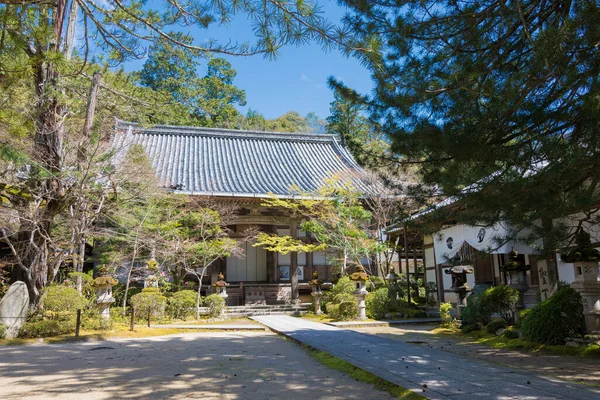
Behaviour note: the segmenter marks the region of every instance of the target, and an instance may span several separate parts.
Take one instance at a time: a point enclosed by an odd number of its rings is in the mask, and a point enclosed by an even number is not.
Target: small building
[[[417,225],[441,208],[452,207],[460,213],[458,204],[451,198],[421,212],[415,214],[407,221],[393,225],[388,232],[391,237],[401,236],[398,242],[402,244],[406,233],[408,250],[406,263],[410,263],[411,257],[422,259],[424,270],[424,281],[436,287],[438,302],[457,302],[459,296],[452,289],[452,276],[444,272],[455,265],[464,264],[473,268],[473,274],[467,274],[467,283],[477,295],[492,286],[507,284],[507,276],[502,271],[502,267],[509,262],[513,250],[518,253],[518,263],[530,266],[525,275],[527,290],[523,295],[525,307],[530,307],[552,295],[556,287],[556,282],[561,281],[568,284],[574,282],[575,277],[573,265],[562,261],[559,253],[554,254],[551,260],[546,260],[538,254],[542,246],[541,240],[532,242],[528,231],[515,229],[508,223],[500,222],[490,226],[479,225],[475,226],[449,221],[440,228],[430,233],[424,233],[410,226]],[[577,213],[552,220],[554,224],[565,226],[572,234],[580,227],[590,234],[593,246],[600,250],[600,225],[596,223],[596,218],[600,217],[600,210],[592,213]]]
[[[355,161],[347,150],[341,146],[339,136],[324,134],[265,132],[193,127],[157,125],[147,129],[134,123],[119,121],[111,143],[117,152],[116,157],[122,157],[132,145],[140,145],[149,158],[160,185],[174,193],[205,197],[212,201],[235,206],[236,214],[230,227],[234,237],[251,225],[259,227],[262,231],[295,237],[308,241],[314,240],[298,229],[298,219],[282,210],[264,207],[262,203],[268,197],[295,198],[297,191],[312,192],[323,186],[328,179],[335,178],[344,181],[350,180],[359,191],[367,191],[369,186],[365,181],[367,174]],[[244,305],[247,299],[262,300],[267,304],[284,303],[300,295],[310,302],[310,289],[308,282],[315,271],[324,280],[331,280],[329,263],[336,255],[325,252],[278,254],[253,246],[251,242],[244,242],[245,258],[228,257],[214,264],[208,274],[206,285],[216,282],[221,271],[229,284],[227,302],[231,305]],[[297,270],[298,294],[294,293],[291,283],[296,279],[290,273]]]

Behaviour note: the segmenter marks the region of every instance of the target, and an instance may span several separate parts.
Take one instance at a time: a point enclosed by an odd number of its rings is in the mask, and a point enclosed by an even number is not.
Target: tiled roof
[[[367,175],[338,142],[338,137],[325,134],[287,133],[263,132],[193,127],[156,125],[151,128],[144,128],[136,124],[118,121],[112,143],[117,151],[117,157],[122,157],[133,143],[142,145],[150,159],[162,186],[170,188],[179,193],[216,196],[267,197],[271,193],[283,197],[291,196],[290,187],[297,186],[303,191],[314,191],[323,185],[325,179],[335,176],[351,180],[360,191],[368,191],[369,186],[362,181]]]

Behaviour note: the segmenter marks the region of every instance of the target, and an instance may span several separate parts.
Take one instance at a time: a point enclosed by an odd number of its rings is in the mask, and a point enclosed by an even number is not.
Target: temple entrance
[[[267,282],[267,255],[266,250],[260,247],[253,247],[254,241],[250,241],[248,242],[240,243],[240,247],[244,250],[245,258],[227,257],[226,264],[226,279],[230,282]]]

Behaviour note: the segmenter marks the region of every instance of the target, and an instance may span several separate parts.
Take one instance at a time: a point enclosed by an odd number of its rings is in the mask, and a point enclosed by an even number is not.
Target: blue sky
[[[240,109],[245,113],[248,108],[259,111],[268,118],[275,118],[291,110],[298,111],[302,116],[314,110],[322,119],[329,115],[330,104],[333,100],[332,92],[327,86],[327,78],[332,75],[363,94],[371,91],[372,84],[369,72],[353,58],[348,59],[336,50],[325,53],[317,43],[301,47],[289,46],[282,48],[276,60],[267,60],[261,56],[245,57],[227,57],[238,74],[234,82],[236,86],[246,91],[247,106]],[[198,44],[212,37],[225,44],[229,39],[241,41],[248,41],[252,34],[251,25],[244,16],[237,16],[229,26],[216,27],[191,32]],[[334,1],[320,0],[325,16],[337,22],[344,11]],[[126,66],[126,70],[140,69],[144,61],[137,61]],[[203,76],[205,72],[205,62],[198,73]]]

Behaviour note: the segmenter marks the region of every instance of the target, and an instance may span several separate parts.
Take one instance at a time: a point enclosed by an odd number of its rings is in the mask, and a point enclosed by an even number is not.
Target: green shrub
[[[82,313],[81,324],[81,328],[87,330],[110,330],[112,327],[112,319],[107,319],[103,317],[98,309],[93,309]],[[115,310],[115,314],[119,314],[121,310]]]
[[[1,324],[0,325],[0,339],[4,339],[6,335],[7,327],[5,325]]]
[[[488,333],[494,334],[500,329],[506,329],[508,325],[506,321],[503,319],[496,319],[487,324],[486,329]]]
[[[381,277],[372,275],[370,275],[368,280],[367,283],[367,290],[370,292],[374,292],[379,289],[383,288],[387,285],[386,284],[385,280]]]
[[[224,298],[216,294],[211,294],[204,299],[204,305],[208,308],[209,312],[209,318],[221,318],[226,310],[226,304]]]
[[[461,331],[464,333],[468,333],[476,331],[478,331],[481,329],[480,325],[476,323],[477,324],[462,325],[461,327]]]
[[[53,285],[46,288],[42,300],[43,308],[47,311],[55,313],[54,317],[63,316],[66,314],[74,314],[79,309],[84,309],[90,303],[84,297],[80,295],[78,291],[74,288],[61,285]]]
[[[125,285],[119,284],[112,288],[113,296],[115,300],[114,304],[118,306],[122,306],[125,289]],[[137,287],[129,287],[128,294],[127,305],[131,307],[131,298],[137,294],[142,292],[143,288]]]
[[[487,325],[491,320],[489,311],[487,309],[485,303],[481,301],[481,297],[479,296],[472,295],[467,298],[467,303],[466,307],[462,309],[461,314],[461,318],[463,325],[473,325],[477,324],[481,326]]]
[[[444,302],[446,303],[441,303],[439,308],[440,314],[440,319],[441,317],[443,323],[447,323],[451,321],[451,317],[452,318],[450,313],[453,308],[452,304],[448,302]]]
[[[190,290],[183,290],[178,292],[173,293],[167,300],[167,310],[169,315],[173,318],[183,319],[189,316],[195,315],[195,309],[197,296],[197,292]]]
[[[135,310],[136,315],[140,318],[147,318],[149,314],[156,317],[160,317],[164,314],[166,303],[166,299],[160,292],[159,288],[150,287],[142,290],[142,292],[131,297],[131,303]]]
[[[518,290],[511,287],[502,285],[489,288],[481,295],[481,299],[483,310],[488,313],[488,317],[491,314],[496,314],[506,321],[510,325],[514,324],[516,311],[516,307],[519,301],[520,296]]]
[[[333,301],[333,298],[340,293],[353,294],[355,290],[355,284],[348,276],[344,276],[338,280],[338,281],[327,294]]]
[[[327,312],[331,318],[338,320],[348,320],[355,319],[357,315],[357,301],[355,297],[351,294],[347,293],[338,293],[334,298],[331,303],[327,303]]]
[[[368,294],[366,298],[366,312],[369,318],[380,319],[384,317],[387,312],[388,314],[390,301],[388,288],[382,287],[373,292]]]
[[[525,339],[534,342],[544,344],[563,344],[566,338],[581,335],[585,332],[585,322],[583,314],[583,307],[581,295],[569,287],[564,287],[558,291],[549,299],[537,305],[527,313],[521,325],[521,331]]]
[[[20,328],[18,336],[21,338],[35,338],[56,336],[62,334],[73,333],[75,330],[75,323],[73,319],[66,320],[45,319],[41,320],[27,322]]]
[[[519,331],[511,328],[508,328],[508,329],[504,331],[503,336],[508,339],[518,339],[520,336]]]
[[[96,292],[92,285],[93,279],[91,275],[87,273],[77,272],[69,272],[67,276],[68,276],[69,287],[76,288],[77,286],[77,280],[81,278],[82,286],[81,284],[82,291],[82,295],[89,300],[95,300],[96,296]],[[91,270],[90,273],[94,273]]]

